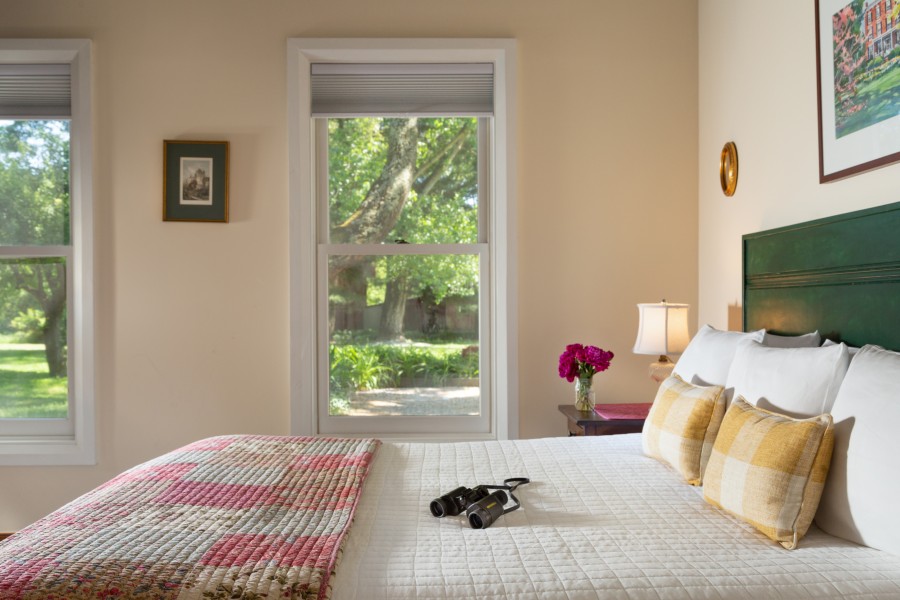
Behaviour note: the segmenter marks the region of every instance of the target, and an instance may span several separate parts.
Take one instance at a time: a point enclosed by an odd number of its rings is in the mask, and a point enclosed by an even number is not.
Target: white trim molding
[[[290,363],[291,433],[297,435],[318,435],[317,392],[317,320],[316,287],[317,233],[316,180],[313,162],[316,138],[311,109],[311,64],[325,62],[350,63],[492,63],[494,70],[493,150],[489,158],[492,171],[488,225],[490,294],[488,299],[491,318],[490,370],[491,424],[489,433],[474,437],[470,434],[407,434],[418,439],[513,439],[518,437],[518,405],[515,214],[516,41],[507,39],[374,39],[290,38],[287,43],[287,96],[289,167],[290,288]]]

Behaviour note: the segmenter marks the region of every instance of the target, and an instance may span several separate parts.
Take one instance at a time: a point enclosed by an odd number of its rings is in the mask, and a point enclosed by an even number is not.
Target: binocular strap
[[[490,485],[484,486],[489,489],[502,490],[508,491],[510,497],[513,501],[514,505],[508,508],[504,509],[503,514],[506,514],[515,510],[521,507],[521,503],[515,495],[514,492],[518,486],[530,483],[530,479],[523,477],[514,477],[505,479],[502,485]]]

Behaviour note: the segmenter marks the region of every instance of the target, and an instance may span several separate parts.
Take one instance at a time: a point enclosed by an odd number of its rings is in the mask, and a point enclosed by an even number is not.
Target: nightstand
[[[558,405],[558,409],[567,419],[569,436],[595,436],[631,433],[638,433],[642,431],[645,419],[606,419],[598,415],[593,411],[589,413],[578,411],[573,404]]]

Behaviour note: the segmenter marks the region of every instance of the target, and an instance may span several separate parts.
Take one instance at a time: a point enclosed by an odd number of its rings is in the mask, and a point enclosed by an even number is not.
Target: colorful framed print
[[[818,75],[820,184],[900,161],[900,0],[816,0],[816,30]]]
[[[228,172],[229,142],[164,140],[163,174],[163,221],[228,222]]]

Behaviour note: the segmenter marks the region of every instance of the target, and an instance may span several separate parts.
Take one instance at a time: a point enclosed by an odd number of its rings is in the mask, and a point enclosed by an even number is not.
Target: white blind
[[[412,64],[388,63],[312,63],[311,68],[312,115],[316,117],[414,115],[475,116],[489,116],[493,114],[493,63],[416,63]]]
[[[0,64],[0,118],[67,118],[71,116],[71,81],[70,64]]]

